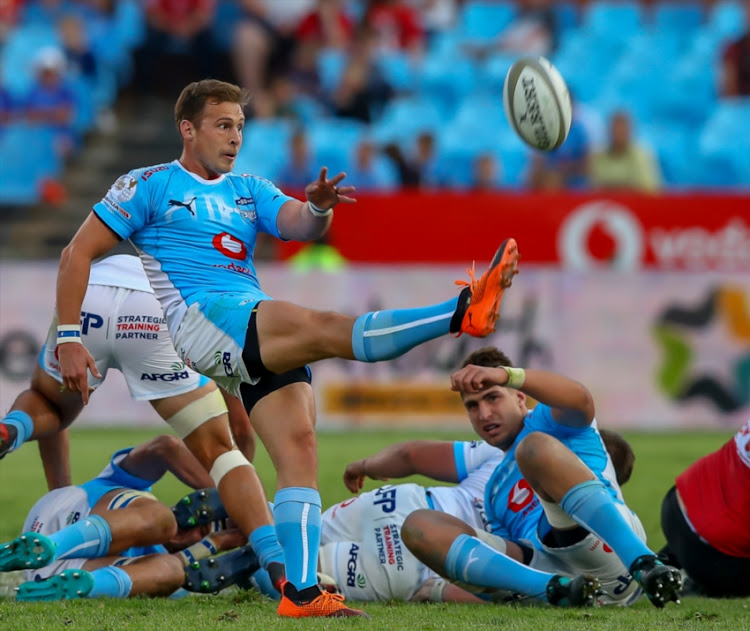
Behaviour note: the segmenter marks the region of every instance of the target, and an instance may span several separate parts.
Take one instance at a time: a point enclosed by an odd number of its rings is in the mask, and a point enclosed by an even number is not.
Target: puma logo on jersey
[[[175,212],[181,208],[187,209],[190,214],[195,217],[196,215],[196,211],[192,206],[197,197],[193,197],[192,199],[186,202],[175,200],[169,200],[168,205],[169,207],[166,214],[167,219],[171,214]]]

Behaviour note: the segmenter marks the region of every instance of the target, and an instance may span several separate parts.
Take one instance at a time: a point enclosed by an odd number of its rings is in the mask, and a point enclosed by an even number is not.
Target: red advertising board
[[[391,195],[360,194],[357,205],[337,207],[330,239],[351,262],[376,263],[465,263],[489,260],[500,242],[511,236],[517,239],[524,263],[558,264],[569,269],[588,269],[602,267],[625,269],[644,267],[681,270],[750,270],[750,195],[675,194],[660,196],[634,195],[429,193],[408,192]],[[299,248],[298,244],[284,244],[281,255],[289,256]]]

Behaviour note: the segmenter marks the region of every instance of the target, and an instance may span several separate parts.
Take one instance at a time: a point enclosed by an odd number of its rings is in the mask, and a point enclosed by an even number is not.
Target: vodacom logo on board
[[[589,269],[597,267],[606,267],[612,269],[631,269],[639,267],[643,260],[645,247],[643,229],[638,220],[628,208],[616,202],[608,200],[597,200],[584,204],[572,211],[562,224],[558,234],[558,251],[565,266],[574,269]]]
[[[246,260],[248,254],[246,245],[241,241],[232,235],[226,232],[222,232],[214,236],[212,242],[213,246],[220,252],[229,258],[236,260]]]

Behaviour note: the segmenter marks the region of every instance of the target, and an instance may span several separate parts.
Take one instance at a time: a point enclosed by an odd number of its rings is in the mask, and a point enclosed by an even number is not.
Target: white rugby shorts
[[[402,484],[383,487],[363,494],[352,501],[343,502],[328,509],[323,516],[320,557],[321,571],[334,579],[346,598],[363,601],[392,600],[409,601],[432,573],[411,553],[401,540],[401,528],[407,516],[415,510],[429,508],[424,488],[415,484]]]
[[[207,383],[209,379],[188,368],[176,353],[160,306],[153,294],[130,289],[101,285],[90,285],[81,308],[81,330],[82,342],[93,356],[102,378],[98,379],[89,373],[89,385],[95,389],[101,384],[110,368],[117,369],[123,374],[132,397],[137,400],[152,400],[179,395],[196,389]],[[42,368],[56,380],[62,381],[57,356],[56,329],[58,321],[55,315],[42,354]]]

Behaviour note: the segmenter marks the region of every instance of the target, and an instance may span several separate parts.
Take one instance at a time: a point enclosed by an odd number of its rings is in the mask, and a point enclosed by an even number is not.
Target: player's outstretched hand
[[[355,493],[359,493],[362,489],[367,476],[364,472],[364,460],[358,460],[347,465],[343,477],[345,485],[350,492]]]
[[[356,202],[356,198],[348,196],[355,191],[355,186],[345,186],[339,187],[338,185],[347,175],[343,172],[339,173],[331,179],[327,179],[328,172],[327,167],[322,167],[318,179],[310,184],[305,189],[305,195],[307,200],[317,208],[324,211],[332,208],[339,203],[352,204]]]
[[[494,385],[504,386],[508,380],[508,373],[502,368],[497,368],[471,365],[467,365],[451,375],[451,390],[463,393],[475,393]]]
[[[78,343],[65,343],[57,346],[59,358],[60,370],[63,381],[63,387],[69,391],[81,393],[84,405],[88,403],[90,392],[94,390],[88,385],[88,371],[90,370],[94,377],[101,380],[101,375],[98,370],[93,357],[83,345]]]

